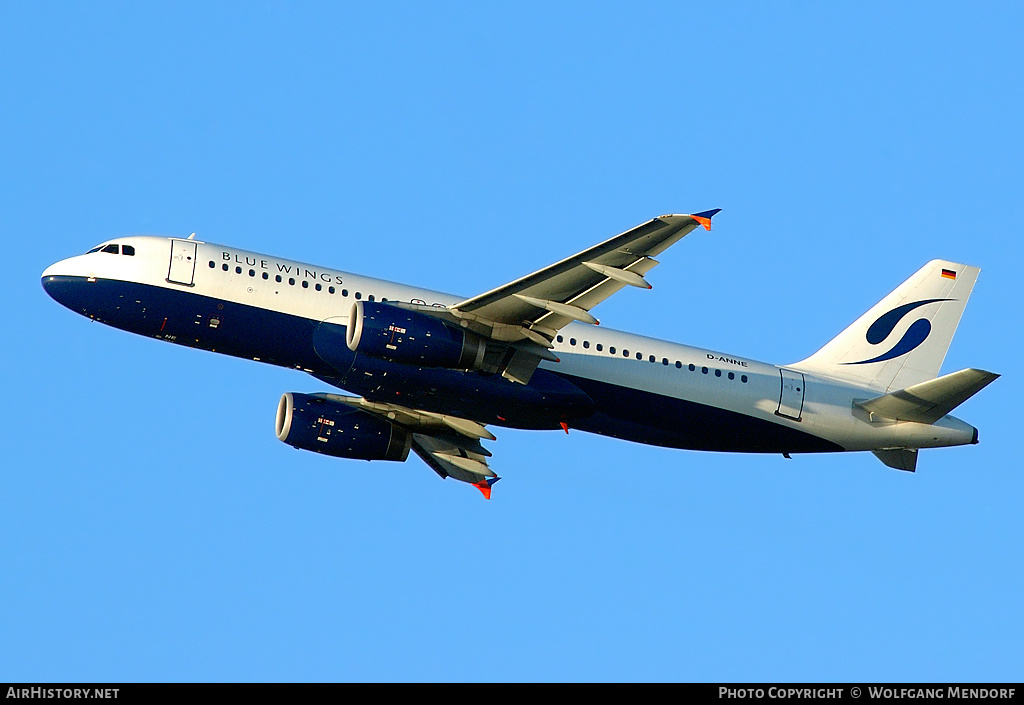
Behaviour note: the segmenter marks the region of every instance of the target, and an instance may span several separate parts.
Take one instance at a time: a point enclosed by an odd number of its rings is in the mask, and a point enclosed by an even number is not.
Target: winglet
[[[711,231],[711,218],[722,210],[720,209],[713,209],[711,210],[697,213],[690,216],[707,230]]]
[[[494,476],[494,477],[490,477],[477,483],[473,483],[473,486],[480,490],[484,497],[488,500],[491,498],[491,486],[501,478]]]

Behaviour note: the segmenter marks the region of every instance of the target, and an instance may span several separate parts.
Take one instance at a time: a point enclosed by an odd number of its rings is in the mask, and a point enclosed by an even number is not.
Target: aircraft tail
[[[856,406],[867,412],[872,420],[885,419],[896,422],[905,421],[929,424],[935,424],[958,406],[999,377],[999,375],[976,369],[965,369],[868,400],[855,402]],[[896,469],[914,472],[917,464],[918,448],[886,448],[873,450],[874,454],[886,465]],[[977,442],[977,432],[975,428],[973,442]]]
[[[932,260],[817,352],[792,367],[849,380],[884,391],[897,390],[934,379],[938,373],[980,271],[978,268],[942,260]]]

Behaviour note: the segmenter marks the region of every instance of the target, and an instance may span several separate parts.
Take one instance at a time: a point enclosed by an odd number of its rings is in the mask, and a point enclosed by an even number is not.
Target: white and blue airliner
[[[93,320],[148,337],[304,371],[338,391],[284,394],[277,408],[276,436],[296,448],[348,459],[405,461],[412,449],[439,475],[473,484],[488,497],[497,478],[482,442],[496,440],[487,427],[580,430],[647,444],[683,449],[782,454],[871,450],[888,467],[915,471],[919,449],[978,443],[978,430],[949,413],[999,376],[974,368],[937,376],[980,269],[938,259],[927,264],[816,353],[799,362],[781,366],[600,327],[590,310],[625,286],[651,288],[644,276],[658,263],[654,258],[699,226],[708,228],[717,210],[690,215],[664,215],[527,276],[469,299],[188,238],[120,237],[47,267],[41,278],[46,292],[62,305]]]

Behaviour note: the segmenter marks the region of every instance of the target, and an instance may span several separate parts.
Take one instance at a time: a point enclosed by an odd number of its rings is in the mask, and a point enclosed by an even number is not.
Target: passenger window
[[[347,297],[348,295],[348,290],[346,289],[342,289],[342,295],[343,297]]]
[[[613,355],[616,353],[616,349],[614,346],[610,346],[609,349],[610,354],[614,354]]]
[[[589,349],[590,345],[589,341],[585,341],[583,342],[583,346],[585,349]]]
[[[667,358],[663,358],[662,360],[662,364],[666,366],[669,365],[669,362]]]
[[[374,295],[372,295],[372,294],[368,296],[368,301],[372,302],[375,300]]]
[[[355,297],[357,300],[362,298],[361,292],[356,291],[358,292],[355,293]]]
[[[716,369],[715,372],[715,376],[717,377],[721,377],[721,373],[722,374],[720,369]]]
[[[223,271],[227,272],[229,270],[229,266],[227,264],[223,264],[222,267]]]
[[[638,360],[642,360],[642,353],[638,352],[636,354],[636,359]]]
[[[209,266],[210,268],[214,268],[216,267],[216,263],[212,260],[210,261],[209,262]]]
[[[688,366],[689,371],[693,372],[696,369],[694,364],[690,363]]]
[[[282,277],[280,274],[275,276],[275,280],[277,283],[281,283],[282,281]]]
[[[741,375],[741,382],[743,383],[747,383],[748,379],[746,375]]]
[[[336,291],[335,287],[331,286],[328,288],[329,294],[333,294],[332,295],[336,293]]]
[[[729,372],[728,374],[728,378],[729,380],[733,380],[735,379],[735,375],[733,372]]]
[[[308,288],[309,286],[309,284],[307,280],[303,280],[301,285],[303,289],[304,288]]]
[[[122,255],[133,256],[135,255],[135,250],[134,246],[126,245],[122,245]]]
[[[708,374],[709,370],[707,367],[702,367],[701,370],[704,375]]]
[[[656,361],[656,357],[654,355],[650,355],[649,358],[649,362],[653,363]]]
[[[570,338],[570,342],[569,340],[570,346],[575,346],[576,344],[576,339],[574,338]]]
[[[269,280],[269,275],[267,272],[263,272],[262,275],[262,279],[267,280]]]
[[[624,357],[628,357],[629,356],[629,352],[627,349],[623,349],[623,355]]]
[[[250,277],[255,277],[255,270],[251,269],[248,271]]]
[[[290,285],[294,286],[295,282],[295,279],[290,277],[288,280],[289,285]]]
[[[603,344],[599,343],[596,346],[596,350],[599,351],[603,351]]]
[[[681,361],[677,361],[679,360],[675,361],[675,366],[677,369],[681,369],[682,368],[682,364]]]
[[[558,335],[556,338],[557,342],[562,343],[564,339],[562,335]]]
[[[236,274],[240,274],[242,273],[242,269],[240,266],[236,266],[235,270]]]

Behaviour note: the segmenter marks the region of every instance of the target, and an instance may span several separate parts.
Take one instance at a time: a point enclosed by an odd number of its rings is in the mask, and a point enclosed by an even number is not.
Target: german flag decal
[[[955,280],[957,276],[955,270],[945,269],[941,269],[941,277]]]

